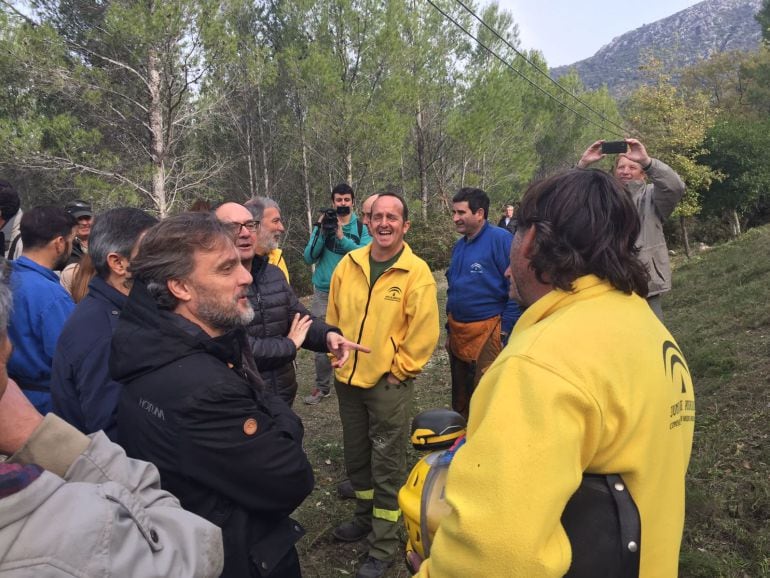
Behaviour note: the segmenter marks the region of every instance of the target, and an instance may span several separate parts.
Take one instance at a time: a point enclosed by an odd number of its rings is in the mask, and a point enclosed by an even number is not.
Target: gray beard
[[[204,300],[200,303],[197,313],[198,317],[213,328],[223,332],[227,332],[242,326],[246,326],[253,320],[255,313],[249,302],[247,311],[240,311],[235,303],[232,308],[227,309],[223,307],[217,302]]]

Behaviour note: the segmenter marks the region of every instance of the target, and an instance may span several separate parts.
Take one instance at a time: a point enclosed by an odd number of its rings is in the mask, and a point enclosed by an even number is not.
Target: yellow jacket
[[[676,577],[684,517],[686,472],[691,452],[695,416],[693,386],[687,366],[671,335],[638,295],[625,295],[593,275],[577,279],[575,292],[551,291],[526,310],[514,328],[508,344],[480,382],[471,402],[467,443],[457,453],[449,469],[445,497],[454,510],[440,523],[429,557],[420,568],[419,577],[563,577],[571,563],[571,547],[560,521],[565,505],[580,484],[583,473],[621,474],[641,514],[641,542],[640,577]]]
[[[370,273],[369,260],[371,245],[349,252],[336,267],[331,280],[326,321],[330,325],[338,327],[346,337],[370,348],[372,353],[355,352],[342,367],[335,370],[335,375],[338,380],[351,385],[366,388],[373,387],[382,376],[389,372],[400,380],[415,377],[430,359],[439,338],[439,316],[435,281],[427,264],[413,253],[405,242],[403,252],[397,261],[381,275],[372,288],[369,283]]]
[[[267,256],[268,258],[268,263],[277,266],[284,274],[288,283],[290,283],[290,278],[286,262],[283,257],[281,249],[276,248],[270,251]]]

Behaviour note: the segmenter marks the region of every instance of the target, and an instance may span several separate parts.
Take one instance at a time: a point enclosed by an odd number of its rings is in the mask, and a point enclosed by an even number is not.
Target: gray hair
[[[139,252],[130,264],[129,269],[134,279],[143,282],[160,309],[174,310],[179,300],[168,290],[167,281],[174,279],[187,279],[192,272],[195,264],[194,257],[195,251],[211,251],[224,244],[233,242],[232,236],[225,227],[212,213],[185,213],[167,218],[148,230],[140,245]]]
[[[159,222],[156,218],[137,208],[123,207],[109,210],[97,216],[92,228],[89,241],[89,255],[96,271],[99,276],[106,279],[109,275],[111,270],[108,263],[108,254],[115,253],[125,258],[129,258],[132,251],[140,234]]]
[[[254,220],[261,222],[265,209],[270,208],[274,208],[280,211],[280,208],[277,202],[267,197],[255,197],[243,204],[251,213]]]
[[[11,268],[10,263],[0,256],[0,335],[7,335],[7,328],[13,307],[13,298],[10,284]]]

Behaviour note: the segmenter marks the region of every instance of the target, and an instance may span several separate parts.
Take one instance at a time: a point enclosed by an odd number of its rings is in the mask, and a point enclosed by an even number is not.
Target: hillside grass
[[[689,261],[675,264],[674,288],[664,301],[666,323],[683,350],[694,378],[697,408],[695,441],[688,476],[687,514],[679,575],[684,578],[707,577],[770,577],[770,373],[770,226],[748,231],[740,240],[716,247]],[[336,498],[336,484],[345,477],[336,395],[315,406],[305,406],[299,398],[294,407],[306,426],[305,446],[316,473],[316,488],[295,514],[309,532],[298,545],[305,578],[333,578],[355,575],[359,557],[366,554],[364,544],[338,544],[331,537],[332,528],[351,517],[354,503]],[[437,349],[422,375],[416,381],[414,411],[450,405],[449,369],[442,333]],[[301,396],[309,392],[314,380],[313,355],[303,350],[297,362]],[[436,273],[442,316],[447,287],[442,273]],[[399,560],[385,576],[399,578],[410,576]],[[417,453],[409,449],[410,465],[418,459]]]

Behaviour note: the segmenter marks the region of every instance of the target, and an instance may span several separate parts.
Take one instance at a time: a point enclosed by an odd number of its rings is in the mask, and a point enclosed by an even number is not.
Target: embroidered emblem
[[[402,298],[401,299],[402,291],[398,286],[391,286],[387,291],[385,296],[385,300],[397,302],[401,302]]]

